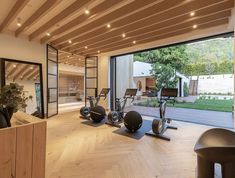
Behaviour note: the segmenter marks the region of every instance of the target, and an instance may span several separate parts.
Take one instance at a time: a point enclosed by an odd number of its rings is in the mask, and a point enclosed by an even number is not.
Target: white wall
[[[117,75],[116,76],[116,94],[117,98],[119,98],[123,97],[127,88],[132,88],[134,87],[133,74],[133,55],[124,55],[126,56],[117,57],[116,64]]]
[[[5,34],[0,34],[0,58],[6,58],[18,60],[22,61],[26,61],[38,63],[42,64],[43,76],[43,81],[44,93],[43,91],[44,97],[44,111],[46,111],[46,97],[47,99],[46,92],[46,45],[35,42],[31,42],[25,39],[20,38],[16,38],[13,36]]]
[[[214,93],[221,93],[225,94],[230,93],[234,93],[234,75],[232,74],[227,74],[223,75],[207,75],[199,76],[198,85],[198,93],[209,93],[207,92]],[[192,79],[198,78],[197,77],[197,76],[193,76]]]
[[[99,56],[98,63],[98,93],[103,89],[101,88],[106,88],[110,87],[109,84],[109,57],[107,56]],[[99,105],[103,106],[106,109],[110,108],[108,107],[109,105],[108,100],[109,102],[110,92],[108,98],[104,101],[105,100],[101,99]]]

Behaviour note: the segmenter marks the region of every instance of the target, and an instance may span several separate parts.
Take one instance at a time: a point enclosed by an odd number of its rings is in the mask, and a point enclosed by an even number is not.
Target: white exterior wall
[[[232,74],[226,74],[224,75],[209,75],[199,76],[198,85],[198,93],[220,93],[225,94],[230,93],[234,93],[234,75]],[[192,78],[194,79],[198,77],[194,76]]]

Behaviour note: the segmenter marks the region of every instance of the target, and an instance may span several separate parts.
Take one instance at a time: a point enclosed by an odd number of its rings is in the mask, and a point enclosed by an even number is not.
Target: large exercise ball
[[[143,120],[141,115],[138,112],[134,111],[130,111],[125,115],[124,120],[124,124],[127,129],[132,132],[136,132],[142,125]]]
[[[90,112],[90,108],[85,106],[80,109],[80,113],[83,117],[87,117],[88,116]]]
[[[106,114],[105,109],[101,106],[97,106],[90,109],[90,116],[93,121],[97,123],[100,122],[105,118]]]

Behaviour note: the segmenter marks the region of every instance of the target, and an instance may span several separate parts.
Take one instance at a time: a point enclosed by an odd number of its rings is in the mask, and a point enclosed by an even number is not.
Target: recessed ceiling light
[[[86,49],[89,47],[85,46],[85,50]]]
[[[125,38],[126,36],[125,32],[124,34],[123,32],[122,37]]]
[[[17,18],[17,26],[20,27],[22,26],[21,22],[21,18]]]
[[[30,68],[32,71],[34,69],[32,65]]]
[[[133,41],[133,44],[136,44],[136,41]]]
[[[73,42],[70,40],[67,42],[71,44]]]
[[[96,51],[99,53],[100,53],[100,50]]]
[[[14,63],[13,68],[16,68],[16,65]]]
[[[67,57],[69,58],[71,56],[68,55]]]
[[[46,34],[47,36],[51,36],[51,35],[48,31]]]
[[[89,10],[85,10],[85,14],[89,15],[88,14],[91,12]]]
[[[193,27],[195,30],[198,26],[197,25],[193,25]]]
[[[194,16],[195,14],[195,12],[191,12],[190,15],[190,16]]]
[[[109,24],[107,24],[107,28],[111,28],[111,25]]]

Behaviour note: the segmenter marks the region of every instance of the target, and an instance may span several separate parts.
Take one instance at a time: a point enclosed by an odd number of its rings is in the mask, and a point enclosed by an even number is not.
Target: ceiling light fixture
[[[51,35],[48,31],[46,34],[47,36],[51,36]]]
[[[136,44],[136,41],[133,41],[133,44]]]
[[[107,28],[111,28],[111,25],[109,24],[107,24]]]
[[[32,71],[34,69],[32,65],[30,68]]]
[[[126,36],[125,32],[124,34],[123,32],[122,37],[125,38]]]
[[[67,42],[70,44],[73,42],[70,40]]]
[[[22,26],[21,21],[21,19],[19,18],[17,18],[17,26],[20,27]]]
[[[195,30],[198,26],[197,25],[193,25],[193,27]]]
[[[85,46],[85,50],[86,49],[89,47]]]
[[[91,12],[89,10],[85,10],[85,14],[89,15],[88,14]]]
[[[13,68],[16,68],[16,65],[14,63]]]
[[[191,12],[190,15],[191,17],[195,15],[195,12]]]
[[[99,53],[100,53],[100,50],[96,51]]]

